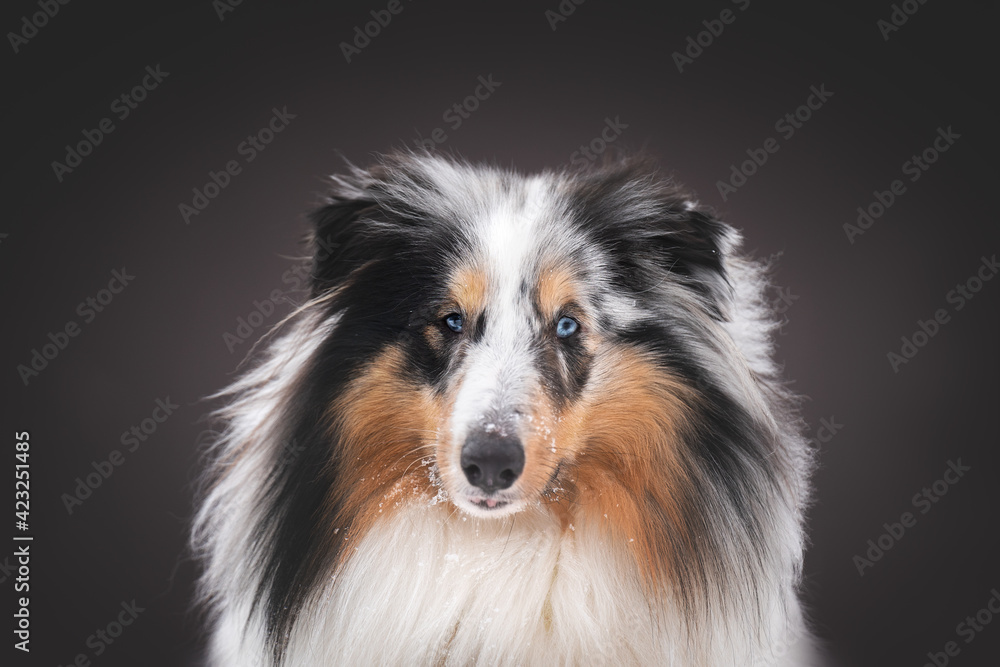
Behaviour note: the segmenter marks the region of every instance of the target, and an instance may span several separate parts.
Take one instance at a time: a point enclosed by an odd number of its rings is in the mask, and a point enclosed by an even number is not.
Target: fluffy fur
[[[646,159],[633,157],[583,171],[556,171],[527,176],[437,156],[406,153],[333,179],[328,202],[314,214],[312,296],[281,328],[248,372],[221,394],[223,432],[209,450],[210,466],[192,541],[204,567],[200,593],[211,618],[210,661],[219,666],[326,665],[810,665],[810,642],[798,599],[811,453],[771,357],[775,323],[765,300],[765,267],[739,254],[740,234],[702,209]],[[524,463],[502,463],[505,483],[480,484],[466,457],[475,446],[495,453],[501,445]]]

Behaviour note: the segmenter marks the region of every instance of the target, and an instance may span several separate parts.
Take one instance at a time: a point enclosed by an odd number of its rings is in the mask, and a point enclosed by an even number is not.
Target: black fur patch
[[[725,232],[725,225],[706,213],[689,207],[686,193],[658,174],[655,163],[641,158],[632,158],[582,172],[570,194],[570,210],[579,228],[616,260],[615,280],[619,285],[634,293],[644,293],[658,281],[659,272],[650,269],[667,270],[683,283],[710,300],[713,315],[719,316],[718,298],[705,278],[712,273],[725,281],[720,242]]]
[[[349,200],[336,198],[314,215],[316,235],[336,244],[333,253],[319,252],[313,268],[315,297],[336,288],[334,296],[323,304],[329,315],[340,313],[341,321],[308,363],[310,369],[287,419],[298,426],[291,438],[304,449],[286,465],[276,466],[263,505],[265,512],[261,534],[273,534],[259,550],[264,576],[257,592],[257,604],[265,604],[268,635],[277,665],[282,661],[289,634],[303,603],[338,555],[329,551],[331,527],[321,522],[339,510],[329,504],[328,492],[344,476],[350,477],[349,462],[341,461],[336,432],[332,432],[325,412],[365,363],[390,344],[402,344],[409,370],[416,381],[432,385],[441,382],[449,360],[429,345],[422,329],[437,318],[434,309],[443,297],[440,278],[446,255],[456,252],[455,241],[437,234],[409,234],[420,225],[430,232],[434,226],[417,212],[408,212],[416,218],[401,218],[395,210],[390,214],[365,198]]]

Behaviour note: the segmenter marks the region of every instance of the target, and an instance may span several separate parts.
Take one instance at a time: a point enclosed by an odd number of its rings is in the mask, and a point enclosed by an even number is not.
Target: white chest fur
[[[639,581],[626,544],[609,544],[597,526],[573,526],[564,532],[548,512],[528,510],[499,521],[480,520],[458,514],[448,504],[433,505],[414,504],[381,523],[355,545],[345,568],[302,612],[289,641],[288,665],[562,665],[637,664],[662,665],[755,664],[744,659],[761,653],[716,628],[692,628],[703,640],[686,641],[676,614],[669,609],[652,609]]]

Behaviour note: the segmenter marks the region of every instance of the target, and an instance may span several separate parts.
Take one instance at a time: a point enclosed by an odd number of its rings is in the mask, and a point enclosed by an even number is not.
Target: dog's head
[[[575,540],[631,559],[651,596],[670,595],[695,619],[711,608],[770,608],[754,584],[799,570],[810,452],[799,431],[792,398],[781,384],[770,354],[773,319],[764,297],[764,267],[739,255],[739,234],[694,203],[647,160],[632,158],[580,171],[554,171],[532,176],[409,152],[334,179],[329,199],[314,214],[312,293],[282,337],[270,342],[262,362],[229,388],[230,402],[219,414],[229,422],[216,447],[212,487],[199,515],[196,543],[213,552],[207,589],[243,590],[247,571],[258,573],[249,607],[258,608],[278,661],[302,607],[342,570],[381,521],[396,511],[427,512],[436,521],[494,522],[519,511],[539,530],[562,526],[551,538]]]
[[[697,208],[647,160],[633,158],[581,173],[554,172],[528,177],[431,156],[401,155],[335,180],[331,201],[315,214],[314,297],[327,298],[340,315],[337,337],[355,350],[350,357],[365,360],[330,411],[345,448],[345,460],[358,460],[371,486],[350,495],[384,492],[420,468],[460,510],[480,517],[497,517],[586,488],[604,486],[604,476],[681,475],[686,464],[678,443],[698,399],[691,389],[691,355],[715,345],[712,322],[723,318],[730,297],[724,258],[736,233]]]

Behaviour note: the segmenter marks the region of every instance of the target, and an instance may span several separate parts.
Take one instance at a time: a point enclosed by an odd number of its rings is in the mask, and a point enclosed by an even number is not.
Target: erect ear
[[[674,274],[693,276],[704,270],[720,270],[722,257],[728,248],[726,241],[729,228],[691,200],[688,194],[668,176],[662,174],[656,162],[651,156],[639,154],[609,159],[599,166],[586,168],[576,174],[572,205],[576,210],[578,219],[602,241],[609,241],[614,248],[666,263]]]
[[[583,227],[610,250],[617,261],[618,278],[628,288],[642,294],[660,284],[665,271],[702,296],[712,315],[720,316],[726,285],[725,258],[737,237],[732,229],[692,201],[687,193],[669,178],[661,175],[655,161],[643,154],[615,160],[596,168],[584,169],[576,178],[577,185],[571,204]]]
[[[703,297],[705,306],[713,317],[722,319],[730,290],[726,260],[739,234],[728,225],[688,201],[665,202],[666,209],[655,223],[646,227],[634,240],[630,250],[636,258],[644,257],[654,265],[666,271],[690,289]],[[654,278],[655,272],[647,277]]]
[[[680,210],[671,211],[664,222],[662,235],[658,237],[659,249],[666,254],[673,273],[691,277],[704,277],[705,272],[723,273],[723,254],[728,245],[726,238],[728,229],[726,225],[709,214],[694,208],[685,202]]]
[[[378,206],[371,188],[373,180],[367,171],[352,167],[350,175],[334,177],[326,204],[309,215],[314,227],[309,240],[312,258],[313,296],[317,295],[339,284],[356,268],[373,259],[366,229],[371,218],[378,214]]]

